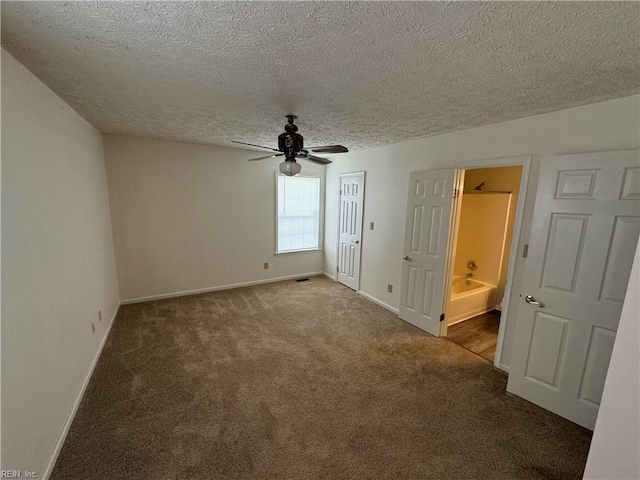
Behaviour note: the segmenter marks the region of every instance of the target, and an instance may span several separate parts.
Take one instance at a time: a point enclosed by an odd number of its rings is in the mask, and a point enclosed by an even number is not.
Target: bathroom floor
[[[468,350],[492,362],[494,361],[500,321],[501,312],[497,310],[491,311],[461,322],[448,327],[447,334],[447,338],[451,341]]]

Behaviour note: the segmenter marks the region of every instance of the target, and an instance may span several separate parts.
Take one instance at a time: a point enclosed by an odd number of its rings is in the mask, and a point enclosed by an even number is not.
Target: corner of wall
[[[92,361],[89,369],[74,403],[70,414],[65,423],[51,455],[44,470],[42,478],[45,480],[49,479],[65,441],[74,420],[77,412],[98,362],[104,348],[106,344],[112,328],[116,320],[120,305],[119,303],[115,311],[110,320],[109,324]]]

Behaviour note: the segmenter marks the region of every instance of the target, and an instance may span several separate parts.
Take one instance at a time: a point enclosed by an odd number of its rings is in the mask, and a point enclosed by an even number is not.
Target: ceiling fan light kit
[[[287,176],[294,176],[299,174],[301,170],[301,165],[294,160],[285,160],[284,162],[280,163],[279,167],[279,171],[283,174]]]
[[[279,165],[279,171],[283,174],[289,176],[294,176],[299,174],[301,170],[301,165],[296,162],[296,158],[303,159],[317,164],[324,165],[332,163],[330,160],[310,154],[309,152],[313,152],[323,154],[346,153],[348,149],[341,145],[334,145],[315,147],[304,149],[304,143],[302,135],[297,133],[298,128],[293,122],[297,117],[294,115],[286,115],[287,121],[284,132],[278,136],[278,149],[237,141],[232,141],[235,143],[267,149],[278,153],[257,158],[249,159],[249,161],[256,161],[276,157],[285,156],[285,161]]]

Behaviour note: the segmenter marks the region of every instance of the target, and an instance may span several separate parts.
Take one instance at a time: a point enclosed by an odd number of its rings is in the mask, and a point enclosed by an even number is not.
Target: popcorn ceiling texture
[[[340,143],[357,150],[514,119],[637,93],[640,87],[639,58],[640,3],[632,2],[217,2],[2,2],[2,45],[101,132],[228,146],[235,140],[274,146],[288,113],[295,113],[307,146]]]

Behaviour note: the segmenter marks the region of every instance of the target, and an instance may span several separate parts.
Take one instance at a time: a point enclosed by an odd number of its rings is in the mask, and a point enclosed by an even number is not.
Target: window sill
[[[320,252],[324,249],[320,248],[314,248],[316,249],[297,250],[293,251],[275,252],[274,255],[277,256],[281,256],[295,254],[302,254],[309,253]]]

